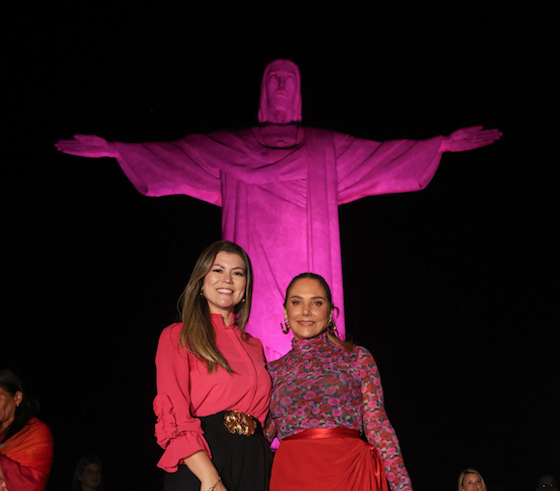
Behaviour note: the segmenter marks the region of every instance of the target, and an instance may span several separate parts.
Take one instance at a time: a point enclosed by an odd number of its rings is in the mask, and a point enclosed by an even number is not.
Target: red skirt
[[[375,447],[360,438],[358,430],[342,427],[309,429],[283,439],[274,457],[269,491],[289,491],[299,489],[311,491],[388,491],[385,473],[381,459]]]

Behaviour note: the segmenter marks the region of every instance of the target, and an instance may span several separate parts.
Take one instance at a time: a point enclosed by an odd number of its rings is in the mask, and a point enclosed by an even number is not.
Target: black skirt
[[[205,417],[200,417],[202,429],[212,454],[212,461],[228,491],[268,491],[272,460],[272,453],[269,445],[263,435],[261,424],[257,420],[257,428],[254,434],[249,437],[237,434],[231,434],[224,424],[224,417],[225,411],[217,414]],[[175,473],[166,473],[165,484],[165,491],[200,491],[200,480],[190,471],[186,465],[182,464]]]

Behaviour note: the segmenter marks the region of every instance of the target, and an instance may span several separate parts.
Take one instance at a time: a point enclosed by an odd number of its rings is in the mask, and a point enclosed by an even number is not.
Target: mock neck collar
[[[292,348],[294,352],[307,352],[311,350],[315,349],[319,347],[332,344],[329,340],[328,335],[326,329],[324,332],[312,338],[306,339],[296,340],[294,337],[292,340]]]
[[[232,323],[228,326],[225,324],[223,316],[220,314],[216,314],[212,313],[211,316],[212,323],[215,328],[230,329],[231,329],[237,326],[236,323],[234,313],[230,314]]]

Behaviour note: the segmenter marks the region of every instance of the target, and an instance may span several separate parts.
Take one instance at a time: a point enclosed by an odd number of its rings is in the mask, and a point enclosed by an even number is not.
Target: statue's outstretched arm
[[[119,152],[113,143],[95,135],[81,135],[74,135],[74,139],[70,140],[61,140],[55,144],[56,149],[64,153],[85,157],[93,158],[110,157],[115,158],[119,157]]]
[[[502,136],[502,132],[496,129],[487,130],[483,130],[483,126],[471,126],[473,127],[462,128],[452,133],[448,136],[443,138],[440,147],[440,152],[457,152],[470,150],[482,147],[491,144]]]

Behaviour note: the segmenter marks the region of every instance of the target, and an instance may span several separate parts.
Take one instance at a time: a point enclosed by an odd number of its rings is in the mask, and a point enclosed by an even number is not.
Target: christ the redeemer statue
[[[255,272],[253,303],[248,332],[262,340],[268,360],[274,360],[291,349],[291,337],[281,333],[283,295],[290,280],[300,273],[309,271],[322,275],[332,287],[335,305],[339,308],[338,329],[344,335],[343,291],[338,206],[367,196],[421,190],[429,183],[436,171],[443,152],[470,150],[491,144],[502,135],[498,130],[482,130],[482,126],[461,129],[446,137],[440,136],[421,141],[397,140],[379,143],[335,132],[301,126],[301,94],[299,69],[292,61],[276,59],[266,67],[262,82],[258,126],[236,132],[229,131],[191,135],[177,142],[131,143],[109,142],[97,136],[75,135],[75,139],[60,141],[56,145],[61,152],[87,157],[115,157],[126,175],[138,191],[148,196],[184,194],[222,207],[222,238],[237,243],[249,253]]]

